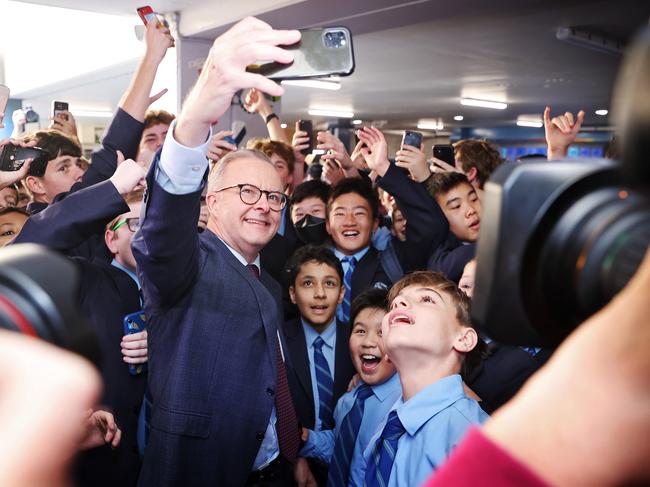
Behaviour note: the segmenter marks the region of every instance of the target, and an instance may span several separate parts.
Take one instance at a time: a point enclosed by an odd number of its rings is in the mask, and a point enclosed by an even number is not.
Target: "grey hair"
[[[210,172],[208,178],[208,191],[213,191],[217,188],[227,165],[236,160],[246,158],[253,158],[267,163],[275,168],[275,167],[271,160],[261,151],[249,149],[243,149],[228,153],[225,157],[221,158],[213,167]]]

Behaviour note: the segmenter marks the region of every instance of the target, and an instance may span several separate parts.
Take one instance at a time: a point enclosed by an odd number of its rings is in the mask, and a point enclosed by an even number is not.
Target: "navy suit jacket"
[[[176,195],[165,192],[152,177],[157,166],[155,160],[148,177],[148,188],[140,230],[135,237],[132,245],[145,298],[149,335],[149,386],[153,402],[150,433],[139,483],[143,486],[239,486],[245,483],[263,439],[275,401],[277,336],[281,317],[280,286],[263,270],[259,280],[237,260],[221,240],[209,229],[198,235],[196,228],[200,205],[201,189],[187,195]]]
[[[308,351],[306,346],[304,330],[300,318],[285,323],[284,328],[288,348],[291,358],[291,365],[288,371],[289,382],[297,413],[302,427],[313,429],[315,425],[315,411]],[[333,397],[334,404],[346,392],[350,381],[355,372],[349,352],[350,325],[337,320],[336,327],[335,363]]]

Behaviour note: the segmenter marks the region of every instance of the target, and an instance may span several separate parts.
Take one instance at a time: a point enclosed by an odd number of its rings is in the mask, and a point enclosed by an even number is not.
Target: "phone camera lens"
[[[330,31],[325,34],[324,39],[325,47],[332,49],[340,48],[346,45],[347,43],[345,32],[341,31]]]

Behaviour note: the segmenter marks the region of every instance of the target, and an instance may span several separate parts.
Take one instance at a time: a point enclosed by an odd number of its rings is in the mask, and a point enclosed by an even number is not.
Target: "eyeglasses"
[[[115,231],[126,223],[129,230],[134,233],[138,231],[140,227],[140,222],[139,218],[129,218],[118,221],[110,230]]]
[[[260,199],[262,194],[266,195],[268,203],[270,209],[277,212],[281,211],[285,207],[287,202],[287,197],[283,192],[263,190],[251,184],[236,184],[215,190],[214,194],[228,189],[239,188],[240,199],[244,204],[252,205],[256,204]]]

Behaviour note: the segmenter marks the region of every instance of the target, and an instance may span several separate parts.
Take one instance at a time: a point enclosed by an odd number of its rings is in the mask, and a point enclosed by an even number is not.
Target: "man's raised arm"
[[[285,63],[293,61],[293,54],[276,46],[296,43],[300,37],[299,31],[273,30],[269,25],[255,18],[246,18],[215,40],[198,80],[189,94],[177,119],[170,128],[159,158],[154,160],[147,180],[148,188],[145,210],[141,218],[141,228],[133,241],[133,250],[138,266],[148,303],[155,307],[172,305],[192,289],[198,272],[198,240],[196,226],[199,212],[201,191],[208,164],[206,154],[212,126],[229,107],[233,96],[239,89],[254,88],[278,96],[284,92],[280,86],[258,74],[247,73],[245,67],[261,59],[270,59]]]

